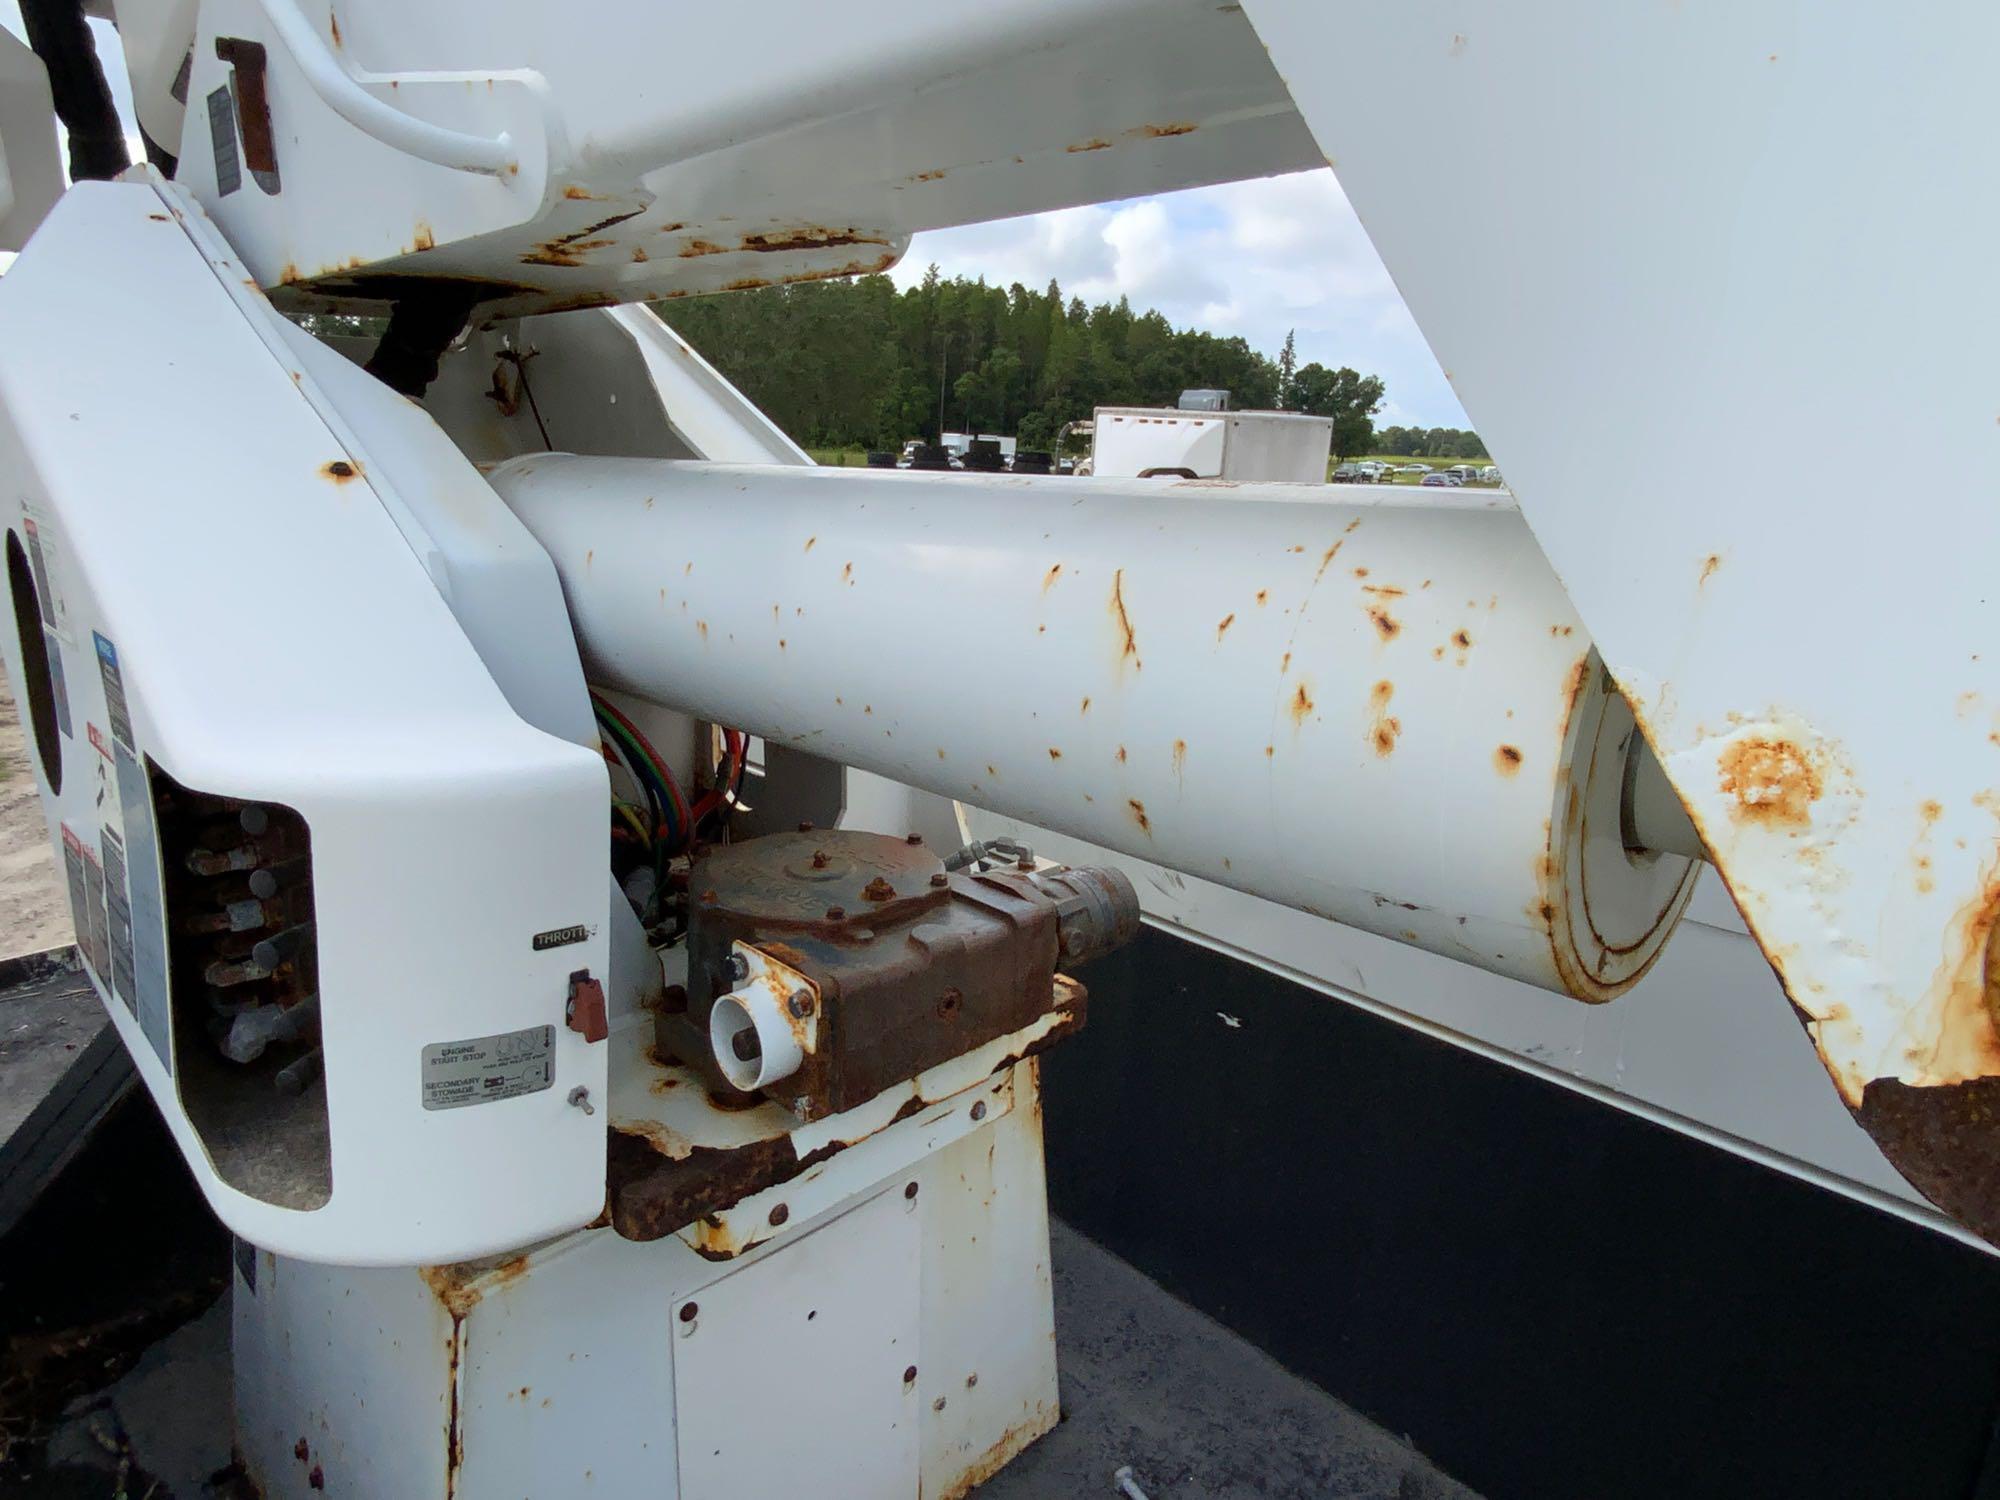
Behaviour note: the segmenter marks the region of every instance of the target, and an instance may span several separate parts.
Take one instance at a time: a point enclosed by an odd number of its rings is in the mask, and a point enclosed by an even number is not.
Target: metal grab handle
[[[307,22],[293,0],[262,0],[262,7],[273,28],[312,88],[326,105],[362,132],[404,153],[448,169],[503,177],[518,172],[518,155],[507,132],[490,138],[434,125],[404,113],[371,94],[331,53],[319,35]]]

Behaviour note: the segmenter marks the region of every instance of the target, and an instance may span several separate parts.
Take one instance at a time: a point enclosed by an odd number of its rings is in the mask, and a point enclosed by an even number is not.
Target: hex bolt
[[[1017,859],[1016,866],[1017,871],[1029,873],[1033,872],[1036,868],[1034,860],[1028,857]]]
[[[913,846],[917,846],[923,843],[922,835],[912,832],[906,836],[906,844]]]
[[[894,887],[885,877],[877,876],[864,887],[862,894],[866,899],[876,902],[884,902],[893,898],[895,894]]]
[[[943,888],[949,886],[949,875],[942,871],[932,874],[929,881],[930,886],[934,888]]]
[[[740,982],[748,977],[749,971],[748,961],[742,954],[732,953],[725,962],[725,969],[728,977],[732,983]]]
[[[796,1018],[804,1019],[813,1013],[814,1001],[810,992],[801,988],[791,994],[788,1001],[789,1012]]]
[[[830,864],[830,857],[825,850],[815,850],[811,857],[811,866],[815,869],[824,869]]]
[[[594,1106],[590,1103],[588,1087],[579,1085],[572,1088],[567,1097],[567,1102],[572,1106],[580,1108],[587,1116],[595,1113]]]
[[[828,907],[825,913],[825,919],[829,921],[839,921],[845,918],[846,914],[843,907],[837,905]]]
[[[808,833],[814,830],[814,824],[810,819],[798,821],[797,830],[800,833]]]
[[[773,1227],[781,1226],[789,1220],[789,1207],[782,1202],[772,1207],[767,1216],[768,1222]]]
[[[983,1120],[987,1112],[985,1101],[975,1101],[970,1110],[970,1117],[975,1122]]]

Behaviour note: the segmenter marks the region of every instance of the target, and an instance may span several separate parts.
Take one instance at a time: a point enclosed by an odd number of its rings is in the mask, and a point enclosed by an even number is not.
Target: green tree
[[[1381,405],[1385,388],[1379,377],[1360,375],[1348,366],[1331,371],[1315,362],[1297,371],[1292,388],[1295,408],[1303,413],[1333,417],[1332,449],[1337,459],[1372,451],[1375,438],[1371,418]]]

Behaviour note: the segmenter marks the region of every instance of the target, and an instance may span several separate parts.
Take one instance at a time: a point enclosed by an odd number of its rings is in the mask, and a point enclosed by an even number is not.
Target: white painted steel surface
[[[2000,447],[2000,397],[1982,338],[2000,302],[1990,264],[1998,211],[1988,195],[1943,214],[1855,211],[1855,183],[1893,183],[1898,203],[1940,202],[1987,176],[2000,106],[1986,64],[2000,40],[2000,12],[1958,3],[1620,7],[1565,0],[1489,13],[1456,0],[1368,6],[1249,0],[1248,12],[1661,757],[1843,1095],[1925,1192],[1990,1237],[2000,1231],[2000,1143],[1992,1126],[2000,1072],[1986,957],[2000,907],[2000,603],[1989,573],[2000,517],[1982,493]],[[1890,481],[1869,455],[1922,453],[1923,475]],[[1454,218],[1492,231],[1469,237],[1438,221],[1445,200]],[[1368,68],[1328,68],[1328,56],[1367,57]],[[1831,455],[1803,475],[1796,453]]]
[[[695,465],[551,455],[504,464],[489,477],[555,559],[589,670],[604,683],[702,715],[1586,999],[1604,1000],[1644,972],[1693,884],[1686,859],[1625,854],[1618,817],[1630,724],[1519,517],[1491,500],[1439,505],[1386,491],[1310,490],[1320,503],[1259,503],[1256,491],[1166,482],[963,477]]]
[[[780,1466],[790,1488],[739,1487],[724,1494],[834,1494],[825,1481],[842,1457],[866,1458],[866,1449],[770,1440],[773,1368],[783,1365],[825,1394],[880,1372],[808,1339],[780,1342],[755,1330],[755,1304],[821,1291],[798,1312],[863,1319],[871,1311],[913,1313],[914,1344],[898,1344],[888,1395],[914,1417],[912,1493],[945,1496],[989,1475],[1058,1420],[1039,1104],[1030,1062],[1011,1071],[1016,1104],[942,1140],[924,1119],[909,1119],[826,1161],[834,1210],[800,1207],[766,1242],[724,1261],[705,1260],[676,1235],[643,1244],[591,1229],[469,1266],[349,1270],[245,1250],[257,1280],[233,1284],[237,1441],[250,1474],[273,1500],[316,1500],[323,1494],[382,1495],[404,1500],[497,1500],[580,1494],[690,1496],[725,1431],[734,1447],[752,1421],[764,1435],[755,1463]],[[818,1232],[851,1224],[840,1208],[857,1203],[892,1222],[853,1221],[856,1237],[831,1258]],[[909,1248],[899,1279],[843,1275],[892,1245]],[[743,1421],[716,1426],[716,1402],[733,1406]],[[911,1158],[899,1131],[932,1143]],[[691,1334],[678,1311],[696,1303]],[[919,1375],[906,1394],[901,1376],[912,1365]]]
[[[163,980],[150,1034],[124,1000],[99,992],[212,1207],[238,1235],[286,1253],[365,1263],[484,1253],[586,1222],[602,1206],[603,1124],[564,1103],[572,1084],[603,1085],[604,1054],[561,1026],[568,973],[605,967],[604,770],[594,754],[526,724],[501,694],[391,510],[393,488],[329,425],[268,306],[213,243],[186,201],[140,181],[73,187],[0,285],[0,450],[14,479],[8,528],[32,508],[48,544],[71,717],[61,796],[39,774],[52,840],[64,820],[91,831],[117,806],[150,828],[146,799],[108,782],[86,731],[111,727],[93,633],[116,645],[136,749],[189,787],[297,808],[311,829],[333,1192],[320,1209],[283,1208],[221,1180],[181,1104]],[[474,1108],[422,1108],[423,1047],[551,1023],[556,1026],[554,1087]],[[134,899],[135,943],[164,947],[163,916]],[[584,942],[538,954],[532,935],[580,923],[592,928]],[[27,701],[14,631],[1,631],[15,699]],[[115,329],[117,359],[78,331]]]
[[[915,230],[1294,169],[1314,161],[1312,143],[1240,9],[1203,0],[955,0],[869,17],[800,0],[776,0],[749,16],[735,9],[451,0],[346,0],[297,12],[339,77],[306,74],[296,60],[311,49],[280,41],[262,0],[210,0],[201,8],[181,151],[182,172],[266,286],[316,278],[328,292],[381,295],[352,281],[355,272],[473,277],[518,289],[496,309],[509,312],[875,271],[895,263]],[[283,190],[272,193],[249,181],[225,194],[205,100],[227,81],[216,36],[267,41],[269,94]],[[380,116],[361,129],[326,102],[359,92],[419,126],[512,145],[520,170],[487,177],[424,161],[384,143]]]
[[[58,148],[50,89],[43,63],[13,32],[0,32],[0,250],[20,250],[64,188],[64,175]]]

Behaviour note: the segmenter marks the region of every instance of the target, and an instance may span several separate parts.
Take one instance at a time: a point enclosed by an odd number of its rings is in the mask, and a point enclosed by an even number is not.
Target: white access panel
[[[740,1500],[752,1496],[811,1496],[813,1500],[869,1500],[918,1494],[921,1394],[917,1366],[921,1287],[921,1216],[907,1211],[901,1191],[886,1190],[790,1247],[793,1252],[761,1259],[673,1306],[674,1380],[682,1500]]]

